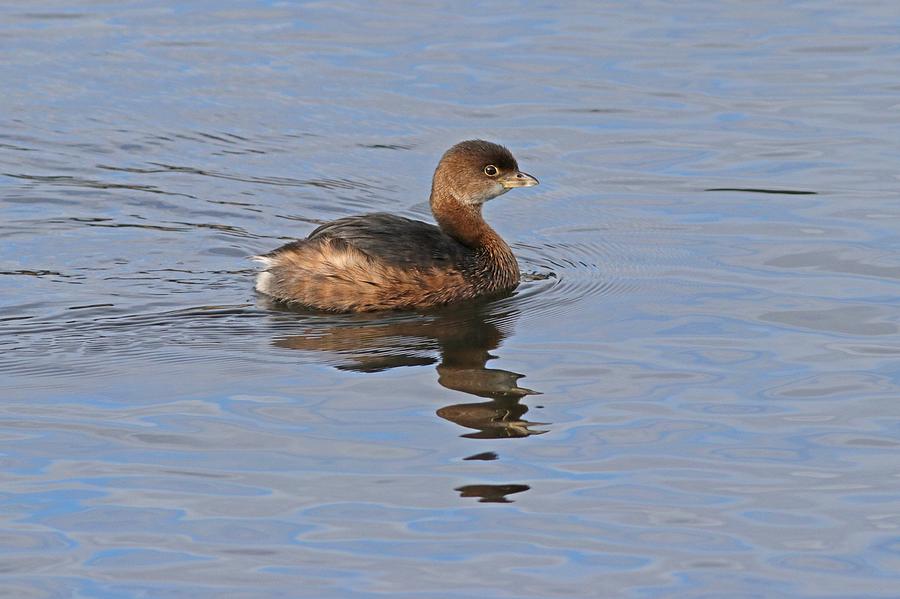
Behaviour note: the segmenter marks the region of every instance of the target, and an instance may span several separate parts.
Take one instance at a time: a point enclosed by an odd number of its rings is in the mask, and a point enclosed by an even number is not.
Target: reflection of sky
[[[61,3],[38,1],[0,7],[0,395],[2,550],[16,566],[3,588],[59,596],[221,596],[222,590],[324,597],[348,595],[472,596],[520,594],[576,596],[588,587],[608,596],[730,595],[887,597],[896,584],[897,315],[896,105],[896,11],[885,4],[767,6],[740,2],[657,4],[446,3],[438,6],[315,2]],[[550,423],[545,434],[519,439],[469,439],[463,426],[435,415],[439,408],[482,401],[464,369],[450,386],[439,384],[440,334],[428,328],[393,336],[360,326],[359,345],[336,357],[312,331],[349,330],[361,322],[278,313],[256,304],[246,257],[308,232],[316,221],[378,209],[427,219],[427,191],[435,160],[450,143],[474,135],[505,142],[542,186],[507,194],[485,208],[489,220],[512,244],[526,273],[539,274],[494,308],[518,312],[482,367],[526,375],[528,420]],[[364,349],[390,368],[374,373],[342,368],[348,351]],[[711,187],[814,191],[815,195],[703,192]],[[523,487],[504,504],[476,500]],[[490,451],[496,460],[463,460]]]

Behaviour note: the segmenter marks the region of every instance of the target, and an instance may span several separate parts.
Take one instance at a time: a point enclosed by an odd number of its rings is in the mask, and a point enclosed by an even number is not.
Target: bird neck
[[[464,245],[475,250],[499,244],[505,246],[505,242],[498,235],[484,220],[480,204],[465,203],[457,198],[449,190],[433,190],[430,201],[432,212],[440,228],[447,234]]]
[[[432,212],[442,231],[462,244],[474,251],[477,261],[479,275],[489,281],[491,287],[502,289],[514,287],[518,284],[519,276],[518,264],[510,246],[485,222],[481,212],[481,205],[462,202],[448,192],[436,193],[433,189],[431,199]]]

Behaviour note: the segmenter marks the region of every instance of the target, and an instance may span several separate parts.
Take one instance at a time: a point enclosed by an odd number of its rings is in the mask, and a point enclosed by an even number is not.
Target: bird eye
[[[488,165],[484,167],[483,172],[487,175],[492,177],[497,175],[499,171],[498,170],[494,165]]]

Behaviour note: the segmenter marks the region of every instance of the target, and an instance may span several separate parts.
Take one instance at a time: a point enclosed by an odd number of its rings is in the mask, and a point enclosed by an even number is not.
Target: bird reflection
[[[538,392],[519,386],[518,382],[524,375],[506,370],[486,368],[487,361],[497,357],[491,354],[509,333],[519,313],[513,308],[498,309],[496,305],[483,303],[414,314],[367,314],[312,316],[304,322],[304,334],[277,337],[272,343],[278,347],[327,353],[333,366],[339,369],[362,372],[377,372],[396,367],[425,365],[437,363],[438,382],[443,387],[490,400],[449,405],[436,410],[438,416],[474,431],[461,436],[482,439],[519,438],[547,432],[531,428],[545,423],[529,422],[523,418],[529,408],[520,400]],[[295,309],[262,298],[266,308],[297,313]]]
[[[436,364],[439,384],[446,388],[488,400],[448,405],[437,410],[437,415],[462,427],[474,431],[461,435],[468,438],[483,439],[521,438],[546,432],[531,428],[545,424],[526,421],[524,417],[529,408],[522,401],[526,396],[539,393],[517,384],[524,375],[501,369],[487,368],[487,362],[497,357],[491,354],[509,334],[519,312],[513,308],[485,303],[418,313],[333,315],[325,316],[299,312],[291,307],[260,298],[266,308],[292,314],[276,318],[276,326],[285,325],[296,332],[298,324],[302,325],[303,334],[278,336],[273,342],[276,347],[326,353],[328,362],[338,369],[362,372],[375,372],[397,367]],[[479,503],[513,503],[505,496],[526,491],[531,487],[521,484],[473,484],[454,489],[463,497],[478,497]],[[463,458],[472,461],[491,461],[499,459],[495,452],[487,451]]]

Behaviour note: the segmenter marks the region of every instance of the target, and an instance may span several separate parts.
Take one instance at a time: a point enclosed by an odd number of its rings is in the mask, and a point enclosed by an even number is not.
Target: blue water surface
[[[892,2],[271,2],[28,1],[0,5],[0,596],[113,598],[296,597],[688,597],[883,598],[900,596],[900,310],[900,205],[897,200],[900,147],[900,11]],[[524,282],[511,298],[421,313],[319,316],[274,305],[254,293],[251,256],[307,234],[318,223],[350,214],[384,210],[428,221],[428,192],[435,161],[454,142],[475,137],[503,142],[542,186],[510,193],[487,206],[485,215],[518,254]]]

